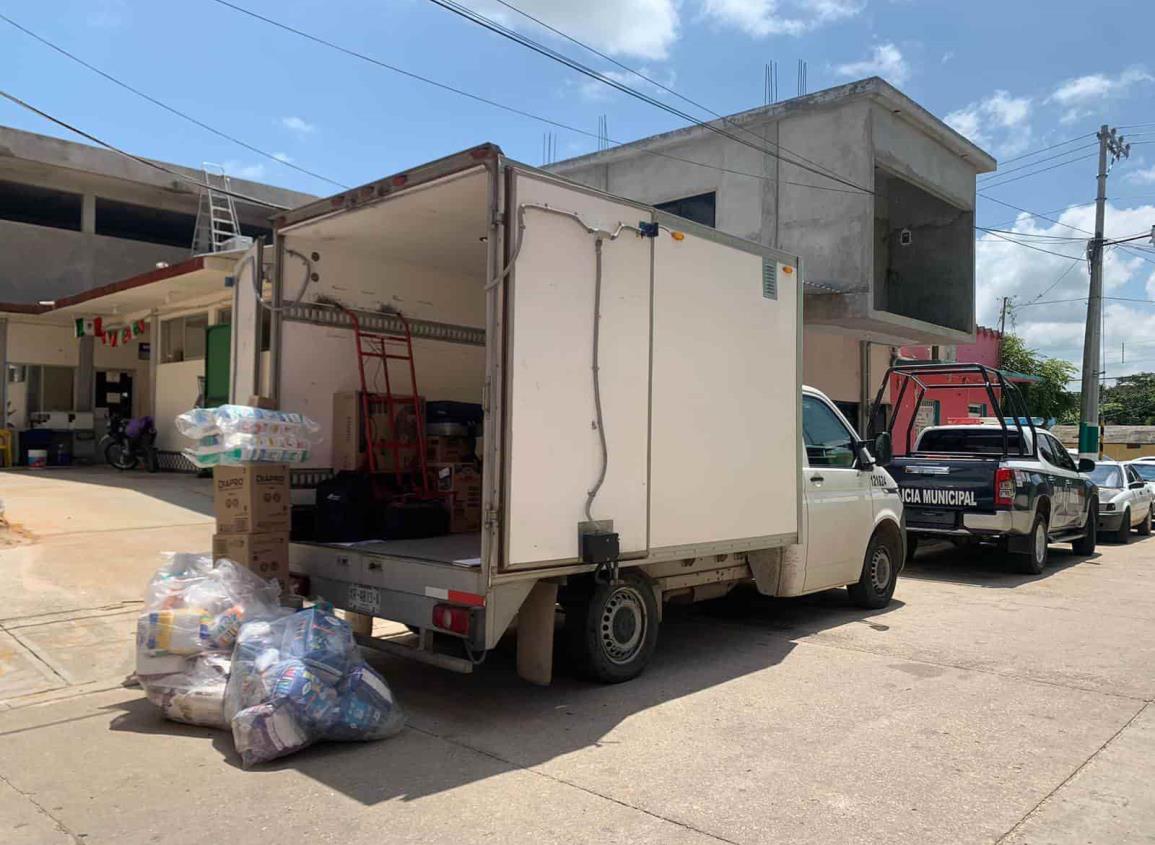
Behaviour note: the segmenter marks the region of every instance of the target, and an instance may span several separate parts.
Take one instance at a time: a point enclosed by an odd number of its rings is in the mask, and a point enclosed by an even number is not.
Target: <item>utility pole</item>
[[[1000,314],[999,331],[1000,337],[1004,336],[1007,310],[1010,297],[1004,296],[1002,299],[1001,316]]]
[[[1083,355],[1081,405],[1081,416],[1079,430],[1079,456],[1094,459],[1099,458],[1099,378],[1101,374],[1100,341],[1102,317],[1102,268],[1104,245],[1104,225],[1107,178],[1110,164],[1129,155],[1130,148],[1116,130],[1104,124],[1098,133],[1099,147],[1095,231],[1087,249],[1090,266],[1090,281]]]

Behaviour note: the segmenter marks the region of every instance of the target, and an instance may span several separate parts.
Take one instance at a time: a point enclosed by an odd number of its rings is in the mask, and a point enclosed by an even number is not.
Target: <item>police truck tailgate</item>
[[[995,477],[1001,463],[997,457],[940,457],[929,456],[906,456],[894,458],[889,469],[900,488],[908,527],[915,528],[953,529],[961,526],[960,517],[961,513],[993,513],[995,509],[994,494]]]

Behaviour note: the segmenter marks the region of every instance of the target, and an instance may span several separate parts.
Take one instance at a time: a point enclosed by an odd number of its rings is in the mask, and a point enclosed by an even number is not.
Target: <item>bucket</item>
[[[47,467],[48,461],[48,452],[44,449],[30,449],[28,452],[28,459],[27,463],[29,468],[43,468]]]

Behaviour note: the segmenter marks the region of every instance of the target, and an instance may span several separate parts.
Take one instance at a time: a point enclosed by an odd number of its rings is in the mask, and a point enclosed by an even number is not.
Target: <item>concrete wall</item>
[[[927,194],[927,202],[913,211],[936,257],[931,266],[902,267],[915,281],[882,294],[891,256],[876,255],[875,197],[715,134],[694,127],[556,165],[550,169],[577,181],[649,204],[716,190],[718,229],[801,255],[808,291],[805,322],[835,326],[894,343],[922,340],[950,343],[973,330],[973,215],[976,172],[989,169],[991,164],[977,148],[970,160],[949,128],[933,122],[922,109],[879,80],[869,80],[734,117],[726,131],[745,137],[756,137],[764,147],[782,146],[786,157],[801,156],[851,183],[874,190],[876,168],[884,168]],[[702,168],[678,158],[710,165]]]
[[[167,246],[134,239],[96,235],[97,198],[194,216],[201,200],[197,186],[105,150],[0,126],[0,180],[68,192],[82,197],[81,231],[0,220],[0,302],[34,303],[40,300],[55,299],[152,270],[158,262],[176,263],[191,256],[191,230],[187,246]],[[233,178],[232,190],[290,208],[316,198],[309,195]],[[273,209],[241,202],[237,211],[243,225],[268,227]],[[199,170],[166,164],[169,168],[199,181],[204,177]]]

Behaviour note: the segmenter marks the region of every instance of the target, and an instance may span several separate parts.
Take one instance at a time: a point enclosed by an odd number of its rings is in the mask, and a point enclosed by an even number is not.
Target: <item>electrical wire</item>
[[[361,52],[341,45],[248,9],[226,0],[211,0],[215,3],[304,39],[402,76],[497,109],[597,140],[603,139],[598,134],[573,125],[526,111],[404,69]],[[863,195],[860,189],[850,190],[843,188],[777,179],[767,176],[706,163],[655,150],[639,147],[641,153],[689,165],[777,184],[782,184],[833,192]],[[624,142],[609,138],[609,142],[620,147]]]
[[[1039,300],[1053,289],[1083,260],[1082,256],[1074,257],[1066,269],[1045,289],[1041,292],[1033,299],[1024,305],[1031,305],[1036,304]]]
[[[1069,150],[1024,164],[1017,167],[1006,170],[1000,169],[993,173],[981,175],[978,179],[979,184],[997,180],[1001,177],[1022,170],[1075,153],[1091,149],[1097,148],[1098,144],[1090,144],[1073,150]]]
[[[155,162],[130,153],[36,107],[0,88],[0,96],[27,110],[100,146],[145,166],[163,172],[180,180],[197,186],[205,190],[232,197],[253,204],[277,210],[287,210],[288,207],[266,201],[247,195],[219,188],[215,188],[194,178]]]
[[[1052,144],[1048,146],[1024,153],[1005,160],[1001,163],[1006,164],[1028,158],[1042,152],[1046,152],[1071,143],[1088,138],[1095,137],[1096,132],[1091,132],[1070,139]]]
[[[744,139],[714,124],[702,121],[692,115],[598,72],[576,60],[546,46],[452,0],[428,0],[433,4],[574,70],[583,75],[693,124],[751,148],[763,154],[858,190],[865,194],[873,195],[873,191],[840,176],[828,173]]]
[[[1065,236],[1056,236],[1037,233],[1032,233],[993,227],[975,227],[981,228],[985,231],[1032,238],[1049,241],[1076,242],[1083,242],[1087,239],[1081,237]]]
[[[985,232],[995,237],[1013,244],[1040,252],[1068,259],[1073,259],[1077,260],[1082,258],[1082,256],[1069,256],[1071,255],[1056,252],[1033,245],[1012,239],[992,230],[985,229],[982,227],[975,227],[977,230]]]
[[[663,91],[705,112],[738,130],[742,131],[764,143],[772,143],[776,150],[784,150],[791,155],[831,174],[837,175],[832,169],[783,146],[776,141],[772,142],[759,136],[751,130],[735,122],[730,118],[686,96],[646,74],[622,62],[565,32],[526,12],[507,0],[494,0],[499,4],[554,34],[572,43]]]
[[[224,132],[158,99],[93,65],[62,47],[41,36],[0,12],[0,19],[42,44],[118,86],[183,119],[215,135],[263,157],[316,179],[323,181],[346,190],[349,186],[295,164]]]
[[[1065,161],[1043,168],[1000,181],[981,184],[982,189],[988,189],[1002,186],[1068,165],[1095,158],[1097,154],[1089,154]]]

